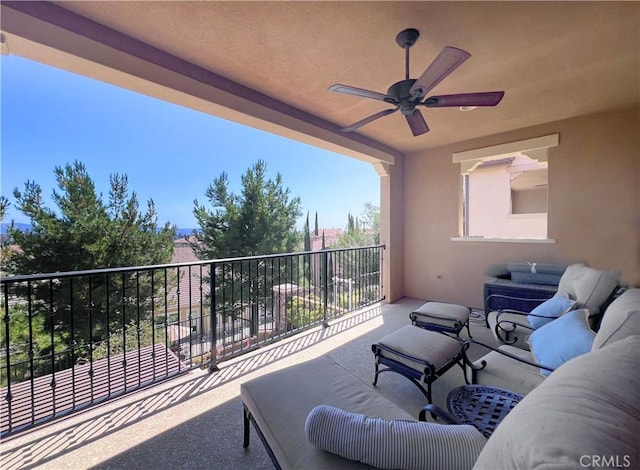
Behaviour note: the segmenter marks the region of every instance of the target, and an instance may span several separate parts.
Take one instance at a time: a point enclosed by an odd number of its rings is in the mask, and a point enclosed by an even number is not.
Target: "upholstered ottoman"
[[[395,372],[404,376],[417,386],[432,404],[431,384],[454,365],[459,364],[464,373],[464,367],[461,362],[463,346],[461,341],[442,333],[423,329],[413,325],[408,325],[392,333],[387,335],[371,346],[375,357],[375,373],[373,385],[376,386],[379,374],[388,371]],[[426,390],[422,384],[427,385]],[[380,368],[381,364],[386,367]]]
[[[429,330],[450,333],[455,333],[457,337],[465,325],[470,338],[471,336],[469,325],[470,308],[465,306],[450,303],[432,302],[426,302],[409,315],[413,325]]]

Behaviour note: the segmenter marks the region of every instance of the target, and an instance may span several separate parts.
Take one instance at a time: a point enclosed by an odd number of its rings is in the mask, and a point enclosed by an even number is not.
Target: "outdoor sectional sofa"
[[[244,407],[244,447],[249,445],[250,426],[252,422],[277,468],[305,469],[348,468],[496,469],[505,468],[585,468],[607,461],[609,467],[619,464],[629,468],[640,468],[637,439],[640,434],[640,376],[637,372],[640,359],[640,314],[637,303],[639,289],[632,289],[612,303],[605,315],[591,351],[570,360],[558,368],[523,399],[502,422],[488,440],[472,426],[420,422],[328,357],[323,357],[254,379],[241,385],[241,397]]]

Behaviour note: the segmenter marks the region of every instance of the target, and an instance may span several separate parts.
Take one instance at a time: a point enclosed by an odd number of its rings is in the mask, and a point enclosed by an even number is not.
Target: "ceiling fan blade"
[[[493,92],[487,92],[469,93],[434,96],[428,97],[422,104],[428,107],[450,107],[473,106],[496,106],[502,99],[504,95],[504,91],[495,91]]]
[[[411,130],[414,136],[422,135],[430,130],[422,114],[419,110],[414,110],[413,113],[405,116]]]
[[[410,89],[410,92],[413,97],[423,97],[433,88],[471,56],[467,51],[450,46],[446,46],[427,68]]]
[[[393,109],[389,109],[381,111],[359,121],[345,128],[341,129],[344,132],[350,132],[371,122],[375,120],[388,115],[398,110],[400,108],[395,108]]]
[[[395,103],[395,100],[391,97],[387,95],[373,91],[368,90],[341,84],[336,84],[329,87],[328,90],[334,92],[352,95],[367,98]]]

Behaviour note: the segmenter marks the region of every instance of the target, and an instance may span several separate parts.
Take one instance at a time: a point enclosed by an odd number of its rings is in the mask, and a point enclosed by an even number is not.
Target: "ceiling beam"
[[[379,142],[356,133],[346,134],[335,124],[168,53],[68,10],[48,2],[3,1],[1,7],[3,50],[41,62],[217,116],[368,162],[392,164],[402,153]]]

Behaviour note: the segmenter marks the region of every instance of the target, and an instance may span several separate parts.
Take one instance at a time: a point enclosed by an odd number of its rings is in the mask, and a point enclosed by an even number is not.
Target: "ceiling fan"
[[[390,86],[386,94],[341,84],[336,84],[329,87],[330,91],[383,101],[396,106],[394,108],[383,110],[342,129],[345,132],[353,131],[375,120],[400,110],[405,117],[414,136],[418,136],[429,131],[429,127],[417,106],[434,107],[463,107],[496,106],[504,96],[504,91],[468,93],[433,96],[424,98],[426,94],[471,56],[467,51],[447,45],[426,69],[418,79],[409,79],[409,48],[415,44],[419,36],[419,30],[411,28],[401,31],[396,37],[396,43],[405,50],[405,79]]]

